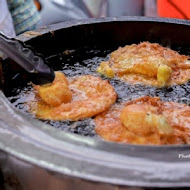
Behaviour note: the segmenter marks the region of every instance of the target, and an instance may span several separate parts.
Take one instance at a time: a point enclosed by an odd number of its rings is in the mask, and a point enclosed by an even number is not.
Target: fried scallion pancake
[[[168,144],[190,144],[190,108],[188,105],[171,102],[163,102],[157,97],[154,98],[146,96],[136,100],[125,103],[115,105],[107,111],[95,117],[95,129],[96,133],[104,139],[110,141],[127,143],[138,144],[153,144],[157,145]]]
[[[103,80],[98,77],[88,75],[72,78],[68,81],[64,74],[56,71],[56,76],[54,81],[52,84],[43,86],[34,86],[35,99],[28,103],[30,111],[35,114],[37,118],[51,120],[77,120],[92,117],[102,112],[107,110],[111,105],[115,103],[117,96],[115,91],[108,81]]]
[[[128,45],[122,48],[122,47],[118,48],[116,51],[112,52],[109,60],[101,63],[97,70],[97,72],[110,78],[117,77],[122,79],[132,84],[142,83],[143,84],[160,87],[166,86],[170,86],[176,84],[182,84],[186,82],[190,79],[190,65],[189,56],[181,55],[179,53],[168,48],[163,47],[156,43],[143,42],[137,45],[136,44]]]

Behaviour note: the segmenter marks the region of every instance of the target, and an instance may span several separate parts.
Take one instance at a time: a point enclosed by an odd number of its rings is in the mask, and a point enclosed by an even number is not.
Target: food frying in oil
[[[157,97],[151,97],[147,96],[131,101],[114,105],[111,109],[103,113],[96,116],[95,121],[96,126],[95,129],[96,133],[104,139],[109,141],[118,142],[138,144],[155,144],[159,145],[166,144],[189,144],[190,132],[190,107],[186,105],[173,102],[163,102]]]
[[[35,92],[36,96],[33,100],[27,103],[31,112],[35,114],[37,118],[51,120],[70,120],[74,121],[86,118],[92,117],[102,112],[107,110],[111,105],[115,103],[117,96],[114,88],[110,85],[108,81],[102,80],[101,78],[89,75],[85,75],[68,79],[66,78],[64,74],[60,72],[56,72],[56,77],[52,84],[41,86],[35,86]]]
[[[170,86],[176,84],[183,84],[190,79],[190,65],[189,56],[181,55],[177,52],[168,48],[163,47],[157,43],[143,42],[144,43],[128,45],[119,48],[115,51],[111,53],[110,59],[107,61],[101,62],[97,70],[100,74],[104,75],[110,78],[117,77],[129,83],[134,84],[140,83],[142,84],[160,87],[166,86]]]

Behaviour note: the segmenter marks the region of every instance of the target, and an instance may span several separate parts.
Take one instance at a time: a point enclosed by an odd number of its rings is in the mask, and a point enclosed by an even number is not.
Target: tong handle
[[[54,78],[55,78],[55,74],[52,68],[49,67],[45,64],[46,62],[44,58],[38,54],[30,47],[26,45],[22,42],[18,40],[10,38],[9,38],[0,32],[0,50],[13,60],[28,72],[32,75],[31,79],[34,84],[36,84],[41,85],[53,82]]]

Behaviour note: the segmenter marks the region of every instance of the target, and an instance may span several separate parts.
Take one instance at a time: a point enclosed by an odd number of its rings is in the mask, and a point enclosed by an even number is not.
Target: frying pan
[[[33,119],[13,106],[8,100],[5,95],[10,88],[25,85],[28,81],[27,75],[21,68],[17,68],[13,62],[9,59],[1,62],[0,74],[1,78],[0,105],[0,154],[1,182],[5,188],[16,189],[55,189],[112,189],[127,189],[131,187],[151,188],[166,187],[176,188],[183,187],[190,187],[190,165],[189,163],[190,145],[172,145],[158,146],[134,145],[109,142],[96,138],[92,138],[66,132],[52,127],[40,121]],[[70,22],[66,22],[42,28],[33,35],[24,34],[17,37],[18,39],[33,47],[38,52],[50,59],[51,56],[70,50],[86,48],[93,49],[116,49],[120,46],[127,44],[136,43],[143,41],[157,42],[164,46],[168,46],[173,49],[177,49],[181,47],[180,52],[187,54],[189,50],[190,40],[189,36],[190,32],[190,22],[184,20],[138,17],[123,17],[121,18],[110,18],[82,20]],[[51,65],[54,70],[57,69],[57,63],[52,60]],[[12,77],[19,73],[19,78]],[[188,156],[182,159],[182,155]]]

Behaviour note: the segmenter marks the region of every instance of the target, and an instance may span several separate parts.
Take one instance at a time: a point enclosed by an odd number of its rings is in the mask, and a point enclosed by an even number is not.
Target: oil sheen
[[[81,49],[79,50],[68,50],[62,53],[46,58],[51,63],[54,70],[63,72],[67,77],[74,77],[82,75],[92,75],[101,77],[106,80],[109,80],[111,84],[115,89],[117,93],[118,97],[117,102],[129,101],[146,95],[154,97],[160,97],[164,101],[171,101],[175,102],[184,103],[190,105],[190,82],[186,83],[187,84],[173,86],[171,87],[159,88],[143,85],[131,85],[125,82],[118,79],[109,79],[100,75],[96,72],[97,68],[102,61],[107,61],[109,58],[109,54],[114,50],[96,50]],[[83,120],[74,122],[68,121],[42,121],[56,128],[85,136],[96,136],[94,128],[93,118]],[[35,96],[31,90],[32,86],[29,83],[27,86],[20,88],[16,88],[12,89],[11,96],[8,97],[12,104],[20,110],[29,114],[28,109],[26,102],[31,100]]]

